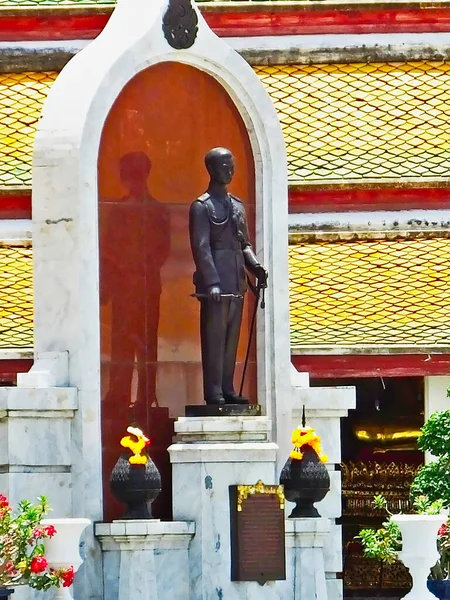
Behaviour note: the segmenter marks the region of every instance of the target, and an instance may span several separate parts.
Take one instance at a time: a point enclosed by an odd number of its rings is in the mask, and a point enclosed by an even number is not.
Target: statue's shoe
[[[224,394],[225,403],[228,404],[249,404],[249,399],[241,396],[236,393],[231,393],[233,394]]]
[[[218,395],[206,400],[206,404],[209,405],[221,405],[225,404],[225,399],[222,395]]]

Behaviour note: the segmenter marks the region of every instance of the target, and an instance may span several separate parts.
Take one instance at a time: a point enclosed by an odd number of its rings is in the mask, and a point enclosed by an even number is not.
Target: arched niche
[[[174,418],[184,415],[184,405],[203,403],[199,330],[199,302],[192,297],[194,266],[189,245],[188,214],[190,203],[207,188],[208,178],[204,165],[204,157],[208,150],[219,145],[229,148],[236,158],[236,175],[229,189],[245,202],[251,236],[254,242],[255,224],[255,169],[249,136],[241,116],[228,94],[216,79],[195,67],[167,60],[143,70],[129,81],[113,104],[102,131],[98,162],[100,308],[101,379],[104,518],[108,521],[121,515],[124,507],[110,495],[108,480],[121,448],[119,442],[131,421],[135,421],[151,438],[150,453],[163,476],[163,491],[153,506],[154,516],[167,519],[171,517],[171,494],[170,463],[167,448],[172,442]],[[240,386],[254,301],[251,294],[247,294],[236,369],[236,389]],[[245,393],[257,402],[255,352],[253,348],[245,380]]]

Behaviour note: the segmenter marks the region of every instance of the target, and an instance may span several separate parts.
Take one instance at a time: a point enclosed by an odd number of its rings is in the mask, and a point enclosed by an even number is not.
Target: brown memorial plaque
[[[253,485],[240,485],[230,486],[231,548],[231,581],[256,581],[262,585],[268,581],[281,580],[286,579],[285,543],[285,519],[283,486],[266,486],[260,481]]]

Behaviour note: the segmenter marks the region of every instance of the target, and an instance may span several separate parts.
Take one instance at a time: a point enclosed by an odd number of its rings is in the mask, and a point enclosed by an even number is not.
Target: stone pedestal
[[[331,526],[331,520],[324,518],[305,518],[303,519],[286,519],[286,552],[287,568],[293,592],[291,596],[294,600],[305,600],[309,599],[320,600],[328,600],[324,563],[324,544],[329,534]]]
[[[260,480],[267,484],[276,484],[276,444],[267,441],[271,423],[266,417],[205,417],[201,418],[180,418],[174,425],[179,440],[169,448],[173,471],[173,513],[176,520],[196,521],[196,534],[190,547],[191,600],[240,600],[260,598],[263,590],[265,600],[277,599],[286,596],[285,582],[269,582],[262,588],[257,582],[231,582],[230,577],[231,571],[229,486],[239,484],[253,484]]]
[[[77,392],[76,388],[60,387],[2,387],[0,391],[0,489],[9,499],[13,506],[23,499],[33,501],[37,496],[46,495],[53,509],[53,517],[72,517],[71,471],[72,467],[72,425],[77,403]]]
[[[162,522],[158,520],[129,520],[110,523],[96,523],[95,534],[101,545],[103,554],[104,598],[110,600],[184,600],[189,600],[189,571],[188,548],[195,531],[195,523],[169,522]]]
[[[324,560],[327,583],[328,599],[333,600],[340,600],[343,594],[342,581],[338,576],[342,571],[342,536],[341,525],[336,524],[336,519],[340,517],[342,511],[341,488],[341,472],[335,468],[341,463],[341,445],[340,424],[341,418],[346,417],[349,410],[356,407],[356,393],[354,387],[341,387],[307,388],[295,385],[293,389],[292,408],[292,430],[301,424],[303,405],[306,410],[306,425],[314,428],[316,432],[322,439],[322,448],[324,453],[328,455],[329,459],[327,466],[330,476],[330,491],[322,502],[318,503],[317,507],[321,516],[332,519],[331,527],[326,546],[324,548]]]

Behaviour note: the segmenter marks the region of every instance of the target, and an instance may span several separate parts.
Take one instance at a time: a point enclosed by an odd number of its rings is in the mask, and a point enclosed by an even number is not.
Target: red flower
[[[57,532],[54,526],[52,525],[51,525],[44,527],[44,529],[45,535],[49,537],[50,538],[54,536]]]
[[[73,566],[67,569],[62,571],[61,573],[61,577],[63,582],[63,587],[69,587],[72,585],[74,578],[74,570]]]
[[[447,535],[447,529],[448,531],[447,523],[443,523],[440,527],[438,531],[438,535],[442,537]]]
[[[2,494],[0,494],[0,508],[9,508],[9,503],[7,498]]]
[[[40,526],[35,528],[33,532],[33,536],[34,538],[47,537],[51,538],[52,536],[56,534],[56,530],[54,526],[53,525],[49,525],[49,526],[42,527]]]
[[[15,567],[13,562],[10,561],[6,563],[5,568],[8,573],[12,573],[16,571]]]
[[[37,556],[32,559],[30,566],[31,571],[34,573],[40,573],[45,570],[48,566],[48,561],[42,556]]]
[[[39,538],[43,535],[44,531],[45,530],[41,527],[36,527],[33,532],[33,537],[35,538]]]

